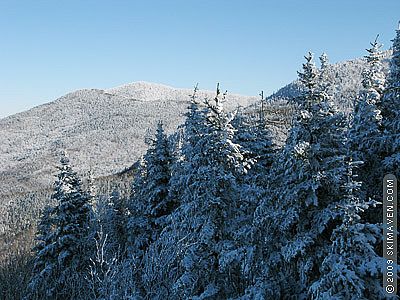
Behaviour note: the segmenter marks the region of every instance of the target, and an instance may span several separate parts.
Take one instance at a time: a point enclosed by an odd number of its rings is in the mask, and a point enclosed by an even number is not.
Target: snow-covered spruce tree
[[[329,62],[328,56],[324,51],[324,54],[323,52],[319,58],[321,66],[320,67],[320,68],[322,72],[326,70],[329,66],[330,65]]]
[[[29,282],[27,296],[23,299],[48,299],[55,295],[56,281],[55,275],[57,268],[57,257],[55,249],[54,228],[54,208],[47,206],[44,210],[37,227],[37,234],[36,239],[37,243],[33,250],[36,254],[34,261],[34,264],[32,272],[32,277]]]
[[[314,63],[312,54],[309,53],[303,66],[303,72],[299,72],[299,77],[304,87],[303,95],[297,99],[298,109],[298,116],[289,133],[286,145],[272,166],[269,178],[268,188],[269,192],[261,202],[256,211],[254,221],[254,239],[257,246],[254,256],[254,268],[256,280],[246,293],[251,297],[277,298],[296,295],[301,299],[306,297],[309,286],[319,277],[318,267],[329,248],[329,237],[336,224],[335,218],[337,214],[334,210],[335,203],[340,200],[340,177],[344,169],[343,158],[345,154],[344,137],[346,123],[343,114],[339,113],[330,101],[323,84],[319,85],[319,75]]]
[[[179,206],[180,198],[180,194],[181,190],[179,182],[180,182],[180,177],[179,175],[182,168],[182,163],[184,160],[184,156],[182,152],[182,146],[184,142],[184,124],[181,124],[175,132],[175,133],[169,136],[168,142],[170,146],[170,153],[171,157],[170,172],[171,176],[169,180],[169,186],[168,197],[170,202],[174,203],[175,210]],[[167,219],[164,220],[168,223],[170,222]]]
[[[247,176],[253,178],[254,181],[262,181],[265,171],[268,170],[273,160],[277,146],[272,142],[272,134],[268,128],[267,119],[263,116],[265,112],[260,112],[260,115],[252,115],[239,111],[233,120],[232,123],[236,131],[234,137],[234,142],[240,145],[244,157],[249,161],[253,162],[254,164],[247,174]]]
[[[142,188],[146,185],[147,177],[147,168],[145,159],[141,157],[136,164],[135,168],[136,170],[132,185],[132,192],[129,199],[128,204],[129,215],[127,223],[127,246],[126,244],[127,251],[127,255],[133,260],[135,264],[139,264],[144,252],[152,240],[152,228],[149,219],[146,214],[147,208],[147,201],[142,196]]]
[[[379,107],[381,104],[381,99],[384,88],[385,78],[381,61],[382,57],[381,46],[376,40],[371,45],[371,49],[367,49],[368,53],[365,57],[367,61],[367,66],[362,75],[362,79],[363,89],[356,103],[350,131],[350,146],[352,154],[356,160],[364,161],[360,169],[360,179],[363,185],[361,191],[360,197],[364,199],[372,198],[377,200],[381,198],[382,189],[381,185],[383,170],[381,161],[383,157],[382,138],[382,116]],[[380,217],[376,211],[375,216],[379,218],[374,221],[379,221]]]
[[[373,200],[368,202],[361,200],[359,196],[360,192],[361,182],[356,180],[357,175],[353,173],[354,168],[362,163],[359,161],[352,161],[351,154],[347,159],[347,168],[343,186],[343,199],[338,203],[336,208],[338,212],[341,225],[334,229],[331,237],[332,243],[329,254],[325,257],[320,268],[320,277],[317,281],[313,283],[310,289],[310,296],[314,299],[385,299],[385,292],[381,286],[382,266],[384,265],[383,258],[377,255],[373,247],[377,242],[382,240],[381,228],[376,225],[363,222],[360,215],[366,210],[377,203]]]
[[[235,133],[233,142],[240,145],[242,154],[247,162],[253,164],[248,172],[238,177],[237,180],[241,185],[240,192],[242,193],[241,198],[242,204],[247,204],[249,209],[248,215],[251,219],[254,213],[255,205],[257,205],[262,194],[265,193],[265,189],[268,173],[276,152],[277,147],[272,140],[272,135],[267,125],[267,122],[261,111],[259,115],[246,115],[242,112],[238,112],[232,122],[236,132]],[[253,221],[249,220],[249,227]]]
[[[95,184],[95,180],[93,174],[91,170],[89,170],[86,183],[84,187],[86,189],[88,198],[88,202],[91,208],[90,212],[88,226],[89,226],[88,243],[89,244],[93,243],[97,237],[98,232],[100,232],[102,224],[102,212],[101,197],[97,193],[97,187]]]
[[[390,63],[390,71],[382,100],[381,108],[383,119],[384,137],[385,155],[384,164],[386,172],[395,174],[399,179],[400,173],[400,22],[399,27],[396,32],[396,36],[393,41],[392,51],[393,51],[392,57]]]
[[[241,264],[246,253],[237,245],[237,238],[240,233],[240,222],[242,217],[239,188],[236,177],[245,171],[246,167],[239,145],[232,142],[234,137],[234,129],[231,124],[232,118],[223,111],[221,103],[222,97],[218,88],[214,104],[206,100],[204,108],[199,108],[197,103],[192,101],[188,115],[185,143],[182,150],[185,158],[181,175],[181,205],[172,217],[178,221],[178,225],[182,232],[187,244],[177,258],[182,272],[173,287],[173,292],[176,298],[207,299],[225,299],[239,294],[245,283],[242,277]]]
[[[155,240],[165,225],[165,219],[172,211],[176,205],[168,196],[169,192],[169,183],[171,175],[171,164],[172,160],[169,148],[168,138],[164,132],[163,126],[160,121],[157,126],[155,137],[150,143],[150,146],[143,158],[141,163],[133,185],[133,192],[130,200],[131,212],[132,213],[128,225],[128,229],[130,237],[130,242],[133,246],[131,255],[141,257],[143,252],[150,242]]]
[[[146,199],[148,204],[147,209],[147,214],[152,220],[152,224],[155,230],[160,230],[163,223],[163,216],[170,214],[176,205],[168,196],[169,190],[169,183],[171,176],[171,165],[172,159],[168,139],[164,131],[162,122],[158,122],[155,137],[152,141],[150,146],[145,156],[147,171],[147,180],[146,185],[142,187],[142,194]]]
[[[169,198],[179,205],[182,197],[182,192],[185,185],[183,178],[185,178],[187,161],[193,153],[193,148],[196,143],[198,136],[204,129],[204,118],[197,98],[198,86],[196,85],[189,104],[188,109],[185,115],[186,117],[185,122],[179,127],[180,133],[181,131],[179,145],[176,152],[173,153],[173,163],[171,166],[171,174],[169,192]]]
[[[327,94],[333,94],[333,90],[334,83],[332,79],[332,75],[330,73],[332,72],[330,63],[329,62],[328,56],[324,51],[319,58],[320,64],[319,74],[318,78],[320,89],[324,89]],[[333,101],[333,99],[329,97],[329,101]]]
[[[183,253],[182,249],[186,249],[189,244],[190,230],[181,226],[188,216],[184,215],[178,207],[181,203],[184,194],[187,193],[186,187],[187,173],[188,173],[186,156],[189,160],[194,152],[193,147],[198,139],[197,136],[203,130],[204,122],[204,116],[201,111],[197,102],[197,87],[196,85],[186,116],[185,123],[178,128],[179,134],[171,144],[174,150],[172,152],[171,177],[169,183],[169,191],[168,198],[178,206],[169,217],[167,214],[164,219],[166,227],[155,241],[151,243],[147,242],[148,247],[142,253],[143,258],[141,272],[142,294],[149,298],[160,299],[174,299],[177,292],[173,290],[173,285],[182,274],[180,263]],[[138,245],[145,243],[150,240],[151,226],[148,218],[145,217],[131,218],[132,223],[137,224],[136,228],[141,227],[141,231],[148,233],[146,234],[137,234],[140,239],[134,239]],[[133,188],[138,185],[142,186],[146,177],[147,167],[145,167],[146,161],[142,159],[142,176],[137,178],[136,183]],[[137,211],[146,209],[143,207],[135,210]],[[137,200],[131,203],[138,203]]]
[[[268,181],[268,175],[274,158],[277,152],[277,147],[273,142],[271,133],[267,125],[267,121],[262,110],[262,106],[260,113],[250,115],[243,112],[238,113],[232,123],[236,131],[233,142],[240,145],[244,157],[247,161],[252,163],[251,169],[245,174],[238,176],[237,182],[240,187],[239,189],[242,213],[240,223],[240,230],[237,235],[237,244],[246,255],[243,256],[242,265],[243,275],[247,282],[252,282],[252,256],[254,253],[254,242],[252,238],[252,226],[255,209],[268,191],[266,188]]]
[[[90,245],[87,244],[89,232],[89,220],[91,212],[88,195],[81,189],[81,182],[77,175],[72,169],[69,163],[69,160],[64,154],[61,159],[61,166],[58,167],[59,171],[58,178],[54,185],[54,193],[52,197],[57,203],[51,213],[52,218],[45,217],[44,222],[40,227],[49,231],[42,233],[40,239],[45,242],[44,247],[37,254],[38,258],[44,254],[48,253],[44,260],[44,263],[40,264],[35,268],[32,281],[34,287],[44,288],[45,298],[48,297],[52,299],[75,299],[85,297],[87,291],[85,287],[85,282],[83,279],[88,266],[90,255]],[[37,285],[33,282],[38,278],[42,279],[41,274],[46,275],[51,273],[52,283],[47,289],[46,283]],[[45,260],[49,257],[49,261]]]
[[[127,214],[124,200],[117,189],[114,189],[109,196],[105,196],[106,199],[102,200],[106,202],[101,206],[100,225],[101,226],[98,230],[97,229],[98,233],[103,232],[103,235],[107,235],[108,239],[107,243],[108,247],[112,249],[111,251],[115,253],[119,252],[121,254],[124,252],[127,238],[126,226],[128,217]],[[97,233],[96,239],[98,239],[98,235]]]

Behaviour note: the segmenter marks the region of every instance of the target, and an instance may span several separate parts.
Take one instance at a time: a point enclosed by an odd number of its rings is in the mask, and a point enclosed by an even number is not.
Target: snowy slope
[[[362,88],[362,72],[366,65],[366,60],[363,58],[356,59],[329,65],[327,69],[327,79],[330,83],[330,94],[340,109],[346,112],[350,111],[353,106],[353,102]],[[268,98],[271,101],[288,99],[299,96],[301,91],[300,81],[296,80],[283,87]],[[387,50],[384,54],[383,64],[385,68],[385,72],[388,72],[389,66],[389,58],[391,54],[391,50]]]
[[[81,175],[86,173],[91,169],[96,177],[120,179],[113,175],[131,166],[146,149],[145,137],[150,129],[154,129],[158,120],[163,120],[167,133],[171,133],[183,122],[189,96],[194,92],[190,89],[179,89],[159,84],[143,82],[137,82],[106,90],[89,89],[72,92],[52,102],[0,120],[0,204],[7,204],[0,207],[0,216],[17,205],[15,201],[24,201],[29,198],[26,193],[35,193],[37,198],[42,199],[41,193],[49,194],[58,162],[58,152],[63,149],[67,150],[73,164]],[[361,74],[366,62],[363,58],[332,65],[328,71],[331,82],[331,91],[341,110],[348,111],[352,106],[354,99],[361,89]],[[300,87],[298,81],[293,81],[265,100],[263,107],[268,123],[277,143],[283,145],[295,109],[285,103],[287,99],[299,95]],[[254,97],[234,95],[229,95],[225,106],[229,109],[235,108],[239,105],[245,107],[244,112],[259,115],[261,108],[260,102]],[[211,98],[216,94],[211,91],[199,91],[199,99],[206,97]],[[0,217],[0,234],[2,219],[7,219]],[[13,200],[13,206],[6,205]],[[37,207],[43,206],[38,202]]]
[[[167,132],[171,133],[182,121],[189,97],[192,93],[192,89],[179,89],[160,84],[136,82],[106,90],[94,89],[81,90],[70,93],[52,102],[0,120],[0,178],[1,182],[0,195],[12,194],[50,187],[52,180],[50,174],[54,172],[54,166],[57,161],[57,151],[64,148],[68,151],[72,161],[81,174],[93,169],[95,176],[106,176],[129,167],[145,150],[144,138],[149,128],[153,128],[159,119],[164,122]],[[345,111],[349,111],[357,94],[361,88],[361,73],[366,64],[363,58],[331,65],[327,72],[331,83],[331,92],[339,107]],[[281,142],[285,140],[286,125],[290,120],[292,110],[284,104],[286,99],[297,96],[301,89],[298,81],[294,81],[268,97],[266,110],[270,117],[272,127]],[[255,97],[230,95],[225,105],[227,109],[233,109],[239,105],[249,107],[248,111],[257,112],[261,108]],[[199,91],[199,97],[213,98],[214,91]]]
[[[81,90],[70,93],[52,102],[0,120],[0,178],[1,182],[0,195],[39,190],[49,186],[54,179],[50,176],[54,171],[54,167],[57,161],[57,150],[66,148],[74,165],[79,166],[78,171],[83,174],[92,168],[95,176],[106,176],[129,167],[145,150],[144,138],[149,128],[153,128],[159,119],[165,122],[167,132],[171,133],[182,121],[188,98],[192,93],[192,89],[179,89],[160,84],[136,82],[106,90],[94,89]],[[341,109],[348,111],[361,87],[361,73],[365,65],[364,58],[331,65],[328,71],[328,76],[331,81],[332,93]],[[294,81],[267,98],[266,111],[271,121],[271,126],[281,143],[284,141],[287,125],[290,121],[292,110],[285,104],[285,100],[299,94],[300,88],[298,81]],[[260,106],[254,97],[230,95],[225,105],[229,110],[240,105],[245,107],[249,105],[247,111],[258,113]],[[207,91],[199,91],[199,97],[213,97],[215,92]]]
[[[366,66],[366,59],[360,58],[329,65],[326,71],[326,77],[329,83],[329,93],[335,103],[340,110],[346,113],[351,112],[356,98],[357,98],[362,88],[362,73]],[[263,108],[265,112],[267,121],[277,144],[282,146],[285,141],[287,133],[291,123],[293,114],[295,111],[293,106],[287,104],[287,100],[300,96],[302,89],[300,82],[295,80],[268,97],[263,104]],[[257,101],[244,110],[248,113],[259,113],[261,109],[261,102]],[[392,51],[385,51],[383,62],[384,70],[387,74],[389,70],[389,59]]]
[[[148,128],[154,128],[158,120],[162,120],[170,134],[182,121],[192,89],[176,89],[164,85],[141,82],[137,82],[108,90],[92,89],[81,90],[70,93],[52,102],[0,120],[0,196],[39,190],[51,187],[52,179],[58,159],[58,151],[65,148],[79,173],[85,173],[92,169],[95,176],[104,176],[120,171],[133,164],[146,148],[144,140]],[[239,105],[245,106],[255,101],[252,97],[232,95],[226,104],[227,108],[234,108]],[[213,97],[215,92],[201,91],[199,97]]]

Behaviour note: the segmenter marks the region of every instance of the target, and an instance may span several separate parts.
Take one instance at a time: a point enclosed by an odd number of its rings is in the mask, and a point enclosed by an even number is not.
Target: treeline
[[[92,183],[85,191],[80,180],[69,164],[67,156],[63,156],[52,198],[56,204],[45,209],[38,227],[32,273],[24,294],[25,299],[286,299],[381,299],[385,297],[382,285],[383,260],[382,255],[381,185],[383,174],[400,174],[400,29],[393,43],[390,71],[387,79],[383,71],[381,50],[378,41],[373,42],[366,56],[367,66],[362,75],[363,90],[355,100],[355,109],[349,116],[337,109],[329,92],[331,83],[325,73],[330,67],[326,55],[321,56],[321,67],[317,69],[309,52],[299,76],[303,88],[301,95],[291,100],[296,109],[296,116],[283,148],[275,145],[264,116],[241,113],[227,113],[222,106],[227,96],[218,89],[214,100],[199,99],[196,88],[191,99],[185,122],[175,134],[167,137],[160,122],[145,155],[138,161],[130,197],[122,197],[117,190],[110,196],[99,195]]]

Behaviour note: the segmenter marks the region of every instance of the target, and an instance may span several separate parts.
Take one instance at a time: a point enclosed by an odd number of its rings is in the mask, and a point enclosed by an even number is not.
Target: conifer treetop
[[[388,89],[396,89],[399,93],[400,87],[400,20],[399,23],[399,27],[396,31],[396,35],[394,39],[392,41],[393,43],[392,48],[393,52],[391,62],[390,73],[388,81],[389,85],[388,84]]]
[[[328,56],[324,51],[319,58],[321,65],[321,70],[325,70],[329,65],[329,61]]]
[[[378,41],[378,35],[374,42],[371,42],[371,48],[365,50],[369,53],[365,57],[369,66],[363,71],[362,76],[362,83],[365,90],[364,95],[365,101],[369,104],[376,104],[380,102],[382,94],[384,89],[385,83],[385,75],[383,71],[383,67],[382,63],[383,53],[381,50],[382,45]]]
[[[323,102],[329,98],[327,93],[325,84],[321,82],[320,73],[317,68],[314,62],[313,57],[313,53],[309,52],[305,57],[306,61],[303,65],[303,69],[302,72],[298,72],[299,79],[304,87],[304,91],[301,97],[294,100],[299,103],[300,109],[306,110],[308,112],[312,112],[315,107],[318,111],[320,108],[314,106]]]

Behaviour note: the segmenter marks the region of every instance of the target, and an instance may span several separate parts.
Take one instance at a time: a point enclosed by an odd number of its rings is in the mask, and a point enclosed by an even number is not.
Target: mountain
[[[178,89],[163,85],[143,82],[137,82],[106,90],[96,89],[79,90],[68,94],[52,102],[0,120],[0,180],[2,184],[0,188],[0,196],[36,191],[51,187],[56,164],[58,163],[59,151],[65,149],[77,171],[82,174],[92,170],[95,177],[110,175],[131,166],[146,149],[145,137],[155,126],[158,120],[163,121],[167,132],[171,133],[182,123],[189,98],[193,91],[188,89]],[[225,105],[229,110],[239,106],[246,106],[255,101],[254,97],[230,95]],[[199,98],[215,96],[213,91],[198,91]]]
[[[80,175],[86,176],[90,169],[104,193],[110,189],[109,182],[122,181],[126,184],[130,183],[130,178],[121,179],[135,162],[146,150],[145,138],[152,133],[158,120],[163,121],[167,133],[172,133],[183,121],[189,98],[194,90],[173,88],[165,85],[143,82],[137,82],[106,90],[96,89],[79,90],[68,94],[54,101],[15,115],[0,119],[0,207],[0,234],[23,228],[29,225],[36,217],[50,193],[61,150],[66,150],[73,165]],[[298,96],[302,87],[297,80],[282,88],[261,102],[255,97],[228,94],[225,107],[231,110],[240,106],[245,114],[258,114],[263,113],[277,144],[282,146],[285,141],[295,108],[287,103],[288,99]],[[361,88],[361,73],[365,66],[365,59],[353,60],[330,65],[327,70],[327,78],[330,83],[331,93],[339,108],[349,113]],[[215,92],[208,91],[198,91],[199,99],[215,97]],[[384,60],[386,71],[388,70],[388,58],[391,51],[386,51]],[[30,207],[28,212],[22,207]]]
[[[97,89],[79,90],[68,94],[54,101],[15,115],[0,119],[0,179],[2,183],[0,190],[0,197],[50,188],[60,150],[64,149],[68,152],[73,164],[82,175],[92,169],[95,177],[106,176],[119,172],[133,164],[146,149],[145,136],[149,134],[159,119],[164,122],[167,133],[172,133],[183,120],[189,98],[193,91],[189,89],[179,89],[160,84],[141,82],[136,82],[105,90]],[[365,59],[357,59],[330,65],[327,70],[327,77],[330,84],[331,93],[339,108],[346,112],[350,111],[361,88],[361,73],[365,66]],[[297,80],[279,90],[264,101],[263,108],[280,143],[284,143],[285,135],[292,114],[292,108],[285,102],[289,99],[298,96],[301,91],[301,86]],[[261,103],[253,96],[228,95],[225,105],[227,109],[233,109],[238,106],[247,107],[247,113],[258,113],[261,109]],[[199,99],[206,97],[213,98],[215,93],[211,91],[198,91]],[[386,51],[384,60],[386,69],[390,51]]]
[[[354,102],[362,88],[362,73],[366,66],[366,61],[363,57],[356,59],[328,65],[326,72],[326,79],[329,83],[329,92],[339,109],[347,113],[353,108]],[[294,98],[300,95],[302,88],[298,79],[281,88],[266,99],[269,101],[281,101]],[[383,53],[383,65],[387,74],[389,70],[389,61],[392,51],[388,50]]]
[[[245,108],[244,112],[250,114],[258,113],[263,110],[276,144],[280,145],[284,144],[295,110],[294,106],[290,104],[290,100],[300,96],[302,90],[302,86],[299,80],[295,80],[280,89],[276,92],[269,96],[263,101],[259,100]],[[362,88],[362,73],[366,66],[366,62],[365,58],[359,58],[357,59],[341,62],[334,64],[329,64],[325,72],[325,79],[328,83],[328,89],[329,93],[339,110],[347,114],[351,112]],[[389,62],[392,52],[391,50],[383,52],[383,63],[384,71],[387,75],[389,71]]]

